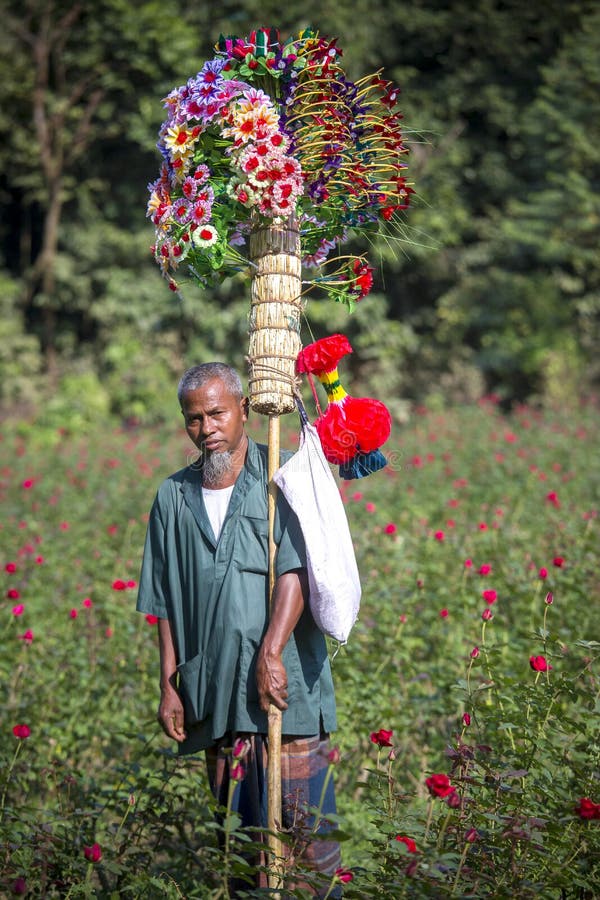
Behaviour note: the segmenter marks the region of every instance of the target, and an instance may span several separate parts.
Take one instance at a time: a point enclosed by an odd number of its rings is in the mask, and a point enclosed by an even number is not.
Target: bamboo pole
[[[268,837],[269,859],[268,887],[278,892],[282,885],[282,869],[283,851],[279,833],[281,826],[282,794],[281,773],[281,729],[282,713],[274,704],[270,704],[268,712],[268,774],[267,778],[268,796]],[[270,604],[272,604],[275,584],[275,568],[276,546],[274,538],[274,528],[277,494],[277,486],[272,477],[279,466],[280,448],[280,421],[278,415],[271,415],[269,419],[268,440],[268,513],[269,535],[269,588]],[[275,893],[273,897],[278,898],[280,893]]]
[[[301,296],[300,238],[296,222],[291,219],[287,222],[257,228],[250,233],[250,257],[256,267],[252,278],[249,332],[249,396],[252,409],[269,417],[268,448],[269,583],[269,598],[272,605],[275,583],[275,564],[276,550],[274,531],[277,490],[273,477],[280,464],[280,415],[295,409],[294,391],[296,358],[301,348],[300,319],[304,301]],[[268,827],[268,884],[274,900],[278,900],[283,882],[283,854],[280,836],[282,815],[281,748],[282,712],[271,703],[268,713],[268,772],[267,777],[268,799],[267,821]]]

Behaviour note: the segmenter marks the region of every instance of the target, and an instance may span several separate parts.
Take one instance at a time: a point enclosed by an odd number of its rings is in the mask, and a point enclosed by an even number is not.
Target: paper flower
[[[347,393],[340,382],[337,366],[340,358],[353,351],[346,337],[338,333],[310,344],[299,353],[296,366],[299,373],[315,374],[324,387],[328,398],[328,404],[324,413],[320,414],[315,423],[325,457],[331,462],[340,466],[340,476],[345,479],[359,478],[381,469],[387,461],[379,449],[389,437],[391,429],[391,417],[385,405],[379,400],[372,398],[354,398]]]
[[[407,149],[403,142],[397,88],[377,72],[354,82],[348,79],[341,64],[342,52],[335,41],[308,29],[282,43],[277,30],[261,28],[245,38],[220,37],[215,54],[187,83],[171,91],[163,101],[168,114],[160,129],[158,147],[163,159],[158,178],[149,186],[150,196],[147,213],[155,227],[154,258],[174,290],[183,269],[202,285],[249,268],[243,249],[248,234],[254,227],[295,217],[300,227],[302,257],[306,266],[321,268],[331,253],[356,232],[369,234],[388,227],[409,204],[413,190],[405,179]],[[312,283],[351,306],[371,289],[372,270],[363,258],[352,259],[344,275],[318,274]]]

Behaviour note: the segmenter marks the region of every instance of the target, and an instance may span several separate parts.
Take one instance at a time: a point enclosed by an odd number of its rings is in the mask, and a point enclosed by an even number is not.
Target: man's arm
[[[184,729],[184,714],[183,705],[176,686],[176,671],[177,661],[170,622],[166,619],[158,619],[159,650],[160,656],[160,688],[161,694],[157,717],[160,724],[167,735],[178,742],[182,742],[186,737]]]
[[[260,707],[267,713],[270,703],[282,710],[287,709],[287,674],[281,658],[283,650],[287,643],[303,612],[308,595],[308,577],[305,569],[298,569],[281,574],[276,581],[269,624],[258,654],[256,676]]]

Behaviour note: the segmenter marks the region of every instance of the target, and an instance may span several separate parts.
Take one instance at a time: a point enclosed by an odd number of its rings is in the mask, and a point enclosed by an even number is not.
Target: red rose
[[[600,819],[600,803],[595,803],[589,797],[585,797],[578,800],[578,802],[575,808],[575,812],[582,818],[587,820]]]
[[[338,880],[343,883],[348,883],[352,881],[354,876],[352,872],[346,868],[340,867],[336,870],[335,875]]]
[[[393,733],[392,730],[381,729],[376,732],[372,732],[370,735],[370,740],[374,743],[381,747],[391,747],[392,743],[390,739]]]
[[[94,845],[88,846],[84,846],[84,855],[87,860],[93,863],[99,862],[102,857],[102,853],[100,845],[97,843],[92,844]]]
[[[409,853],[416,853],[417,849],[415,841],[411,838],[406,836],[397,835],[394,840],[405,844]]]
[[[455,786],[451,785],[449,777],[446,774],[441,773],[437,774],[433,774],[424,781],[432,796],[443,798],[447,797],[456,791]]]
[[[13,727],[13,734],[19,739],[25,739],[29,737],[31,732],[29,727],[25,724],[18,724]]]
[[[553,667],[549,665],[546,659],[542,654],[537,656],[531,656],[529,661],[530,663],[530,667],[535,671],[542,672],[551,670]]]

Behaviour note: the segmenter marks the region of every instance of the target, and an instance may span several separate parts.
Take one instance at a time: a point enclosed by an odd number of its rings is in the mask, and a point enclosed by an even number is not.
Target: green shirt
[[[179,688],[184,705],[187,739],[179,746],[182,754],[204,749],[229,731],[268,733],[266,714],[260,710],[255,679],[256,655],[267,626],[269,602],[268,575],[267,449],[249,439],[246,463],[236,481],[219,539],[215,540],[202,497],[201,475],[197,466],[189,466],[166,479],[159,489],[150,514],[136,609],[171,621],[177,657]],[[292,735],[312,735],[336,729],[334,692],[325,639],[316,626],[307,605],[282,655],[288,678],[288,709],[282,713],[282,733]],[[304,543],[298,520],[279,491],[275,524],[276,576],[306,566]]]

